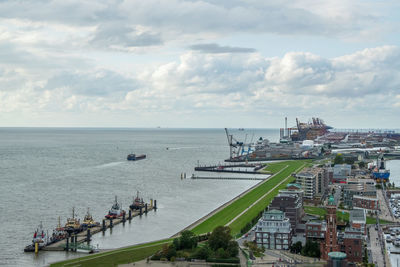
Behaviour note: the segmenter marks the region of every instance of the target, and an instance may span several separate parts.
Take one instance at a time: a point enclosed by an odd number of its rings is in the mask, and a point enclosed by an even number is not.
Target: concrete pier
[[[62,251],[66,249],[66,245],[72,249],[72,244],[76,243],[75,248],[77,243],[78,244],[89,241],[91,236],[100,232],[107,231],[105,230],[110,229],[114,226],[124,222],[124,217],[122,216],[118,218],[110,220],[108,219],[103,219],[102,224],[91,228],[81,232],[77,234],[71,235],[64,239],[44,247],[42,250],[47,251]],[[139,216],[140,211],[134,211],[128,210],[131,218]],[[147,206],[148,211],[155,210],[155,206],[151,205]]]

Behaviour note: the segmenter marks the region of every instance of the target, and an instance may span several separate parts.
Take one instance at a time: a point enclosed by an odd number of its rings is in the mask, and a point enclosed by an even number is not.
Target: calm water
[[[115,248],[171,236],[196,220],[255,184],[255,181],[181,180],[180,175],[185,171],[189,177],[197,164],[208,164],[221,162],[228,157],[229,150],[224,129],[52,129],[0,128],[0,183],[1,187],[0,202],[2,218],[2,226],[0,232],[0,266],[44,266],[52,262],[82,255],[82,254],[59,252],[40,252],[37,257],[32,253],[23,253],[23,247],[31,242],[34,229],[42,221],[45,228],[50,231],[56,227],[59,215],[63,224],[74,206],[79,218],[83,218],[88,206],[96,220],[100,221],[111,206],[116,194],[125,209],[131,204],[133,195],[139,190],[145,199],[157,199],[159,209],[141,218],[134,218],[130,224],[116,226],[111,235],[108,230],[104,236],[100,234],[94,236],[92,243],[103,249]],[[279,130],[248,130],[247,142],[251,140],[254,132],[254,140],[260,136],[266,137],[274,141],[278,140]],[[147,154],[147,159],[135,162],[126,162],[126,155],[133,152]],[[245,138],[246,131],[235,131],[234,135],[240,135]]]

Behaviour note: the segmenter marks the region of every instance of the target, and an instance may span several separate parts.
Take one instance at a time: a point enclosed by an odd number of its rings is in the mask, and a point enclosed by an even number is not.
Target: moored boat
[[[85,228],[89,228],[94,227],[100,225],[100,223],[99,222],[95,222],[93,218],[92,217],[92,216],[89,211],[89,209],[88,207],[87,213],[84,218],[84,219],[82,223],[82,227]]]
[[[81,228],[80,220],[75,217],[74,208],[72,210],[72,217],[67,219],[67,223],[65,225],[65,230],[68,232],[72,232],[77,233],[82,231],[82,226]]]
[[[108,219],[113,219],[121,217],[126,213],[124,212],[126,211],[122,210],[121,206],[118,202],[117,200],[117,196],[115,196],[115,201],[108,213],[105,217]]]
[[[29,245],[24,248],[24,251],[27,252],[34,252],[35,250],[35,244],[38,244],[38,250],[40,250],[43,248],[47,245],[49,240],[47,235],[43,229],[42,222],[41,222],[38,227],[34,233],[32,241],[32,244]]]
[[[144,200],[143,202],[143,198],[140,198],[139,195],[139,191],[137,191],[137,195],[135,199],[134,197],[133,203],[134,204],[130,205],[130,209],[133,210],[139,210],[142,206],[142,209],[145,205]]]

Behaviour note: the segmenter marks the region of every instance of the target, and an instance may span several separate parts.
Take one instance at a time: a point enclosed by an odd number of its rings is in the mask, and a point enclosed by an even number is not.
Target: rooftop
[[[355,222],[364,223],[365,225],[366,221],[366,214],[364,209],[354,209],[350,211],[350,222]]]

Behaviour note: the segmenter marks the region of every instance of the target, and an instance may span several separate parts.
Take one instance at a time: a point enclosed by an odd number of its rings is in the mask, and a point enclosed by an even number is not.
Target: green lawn
[[[327,212],[326,209],[320,207],[306,206],[304,208],[306,213],[314,215],[325,216]],[[343,221],[348,222],[349,220],[349,213],[347,212],[337,211],[336,213],[338,221]],[[376,223],[376,219],[372,217],[368,216],[367,215],[366,222],[368,224],[374,224]],[[390,222],[385,220],[379,219],[380,223],[383,224],[390,223]]]
[[[271,163],[268,170],[269,171],[276,173],[276,174],[262,184],[246,194],[246,195],[235,201],[225,208],[203,222],[191,230],[196,234],[201,234],[205,233],[210,232],[216,227],[221,225],[225,225],[256,201],[285,178],[297,169],[304,164],[304,161],[287,161],[283,162]],[[245,216],[249,221],[246,222],[246,224],[251,220],[250,216]],[[259,212],[255,212],[256,215]]]
[[[96,266],[115,266],[118,264],[120,264],[139,261],[145,259],[161,249],[164,244],[172,242],[172,238],[158,241],[145,244],[137,245],[131,247],[110,251],[102,253],[99,253],[84,257],[65,261],[54,263],[50,265],[51,267],[68,266],[89,266],[87,267]]]

